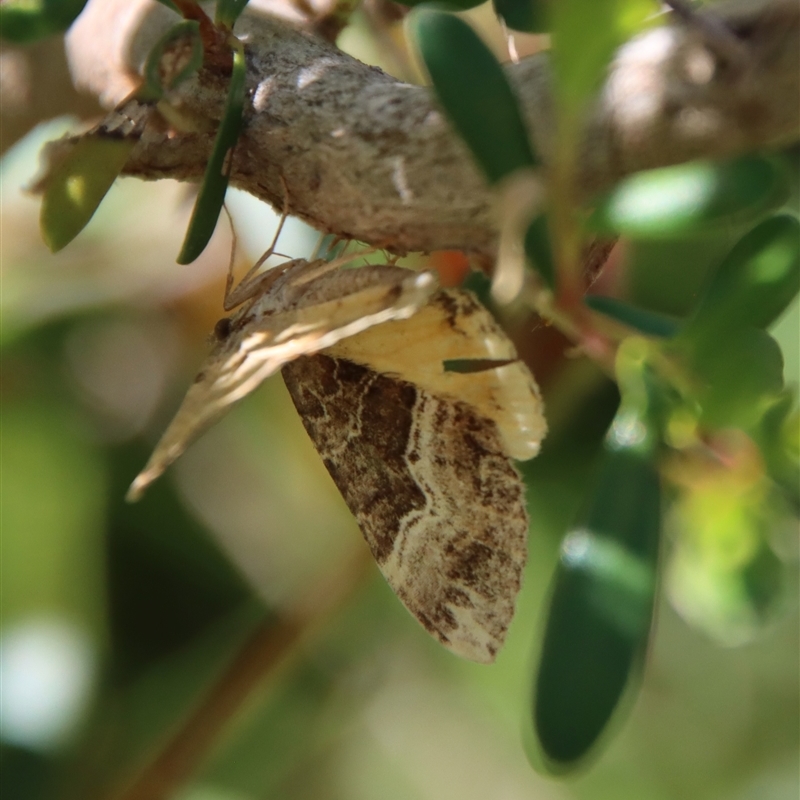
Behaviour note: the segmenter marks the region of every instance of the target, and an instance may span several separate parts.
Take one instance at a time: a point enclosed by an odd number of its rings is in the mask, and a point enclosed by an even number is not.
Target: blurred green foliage
[[[783,358],[779,344],[766,330],[796,298],[800,287],[800,230],[795,211],[764,219],[765,214],[781,208],[791,196],[791,156],[748,155],[726,163],[698,162],[632,175],[596,201],[580,230],[572,183],[580,150],[579,136],[587,105],[615,48],[643,26],[654,9],[647,0],[565,0],[549,5],[558,137],[548,175],[551,225],[534,212],[523,242],[527,254],[559,301],[562,289],[574,292],[577,258],[588,234],[625,235],[635,243],[683,238],[724,229],[735,246],[715,269],[699,302],[685,304],[683,323],[616,297],[590,299],[586,305],[623,326],[611,335],[617,351],[616,372],[623,402],[608,435],[610,444],[585,502],[587,510],[575,520],[564,540],[549,602],[534,694],[535,761],[548,770],[566,772],[585,760],[606,728],[625,690],[637,681],[650,630],[662,515],[661,470],[679,492],[674,507],[686,540],[738,541],[740,555],[719,570],[709,548],[677,547],[671,587],[678,606],[706,610],[686,616],[724,640],[726,626],[739,637],[758,626],[742,626],[741,617],[766,622],[785,586],[780,561],[768,541],[770,529],[791,523],[794,491],[776,508],[775,500],[798,471],[794,447],[778,436],[755,464],[747,451],[757,452],[777,403],[787,412],[796,405],[796,390],[784,394]],[[413,32],[439,100],[492,183],[535,165],[522,144],[527,139],[520,109],[491,53],[461,20],[442,12],[418,10]],[[739,495],[726,514],[717,517],[708,510],[725,500],[717,490],[742,468],[738,462],[748,463],[752,490]],[[707,575],[707,601],[687,602],[687,574]],[[714,488],[676,473],[678,462],[689,472],[703,464]],[[629,577],[640,572],[650,576],[635,598],[628,590]],[[641,275],[655,267],[651,259],[641,259]],[[657,337],[653,345],[630,334],[637,332]],[[546,242],[555,233],[555,256]],[[532,15],[520,27],[534,26]],[[631,441],[617,436],[624,428]],[[564,295],[562,312],[572,300]]]
[[[168,268],[183,228],[166,211],[176,200],[155,186],[98,214],[86,236],[53,259],[37,244],[36,209],[17,189],[15,158],[33,173],[33,146],[3,160],[3,228],[3,236],[2,359],[2,662],[4,677],[37,676],[39,650],[11,647],[43,618],[67,632],[57,676],[74,662],[90,688],[56,735],[21,706],[6,701],[0,720],[0,795],[16,798],[105,798],[165,744],[259,626],[274,628],[332,574],[356,581],[352,595],[298,643],[231,720],[178,796],[183,800],[416,798],[531,797],[732,800],[783,800],[797,791],[799,725],[796,528],[798,509],[797,315],[798,233],[795,178],[797,151],[635,176],[601,201],[588,226],[629,235],[614,297],[594,297],[586,308],[625,326],[616,384],[586,359],[553,359],[542,382],[551,430],[540,457],[523,466],[531,518],[530,564],[507,646],[492,669],[457,661],[424,635],[375,573],[356,579],[342,565],[363,545],[277,382],[265,387],[195,448],[138,506],[123,503],[124,492],[199,359],[201,330],[211,330],[222,287]],[[536,163],[516,102],[490,52],[462,20],[424,10],[415,26],[438,95],[491,182]],[[613,49],[642,24],[651,3],[568,0],[548,5],[566,133],[575,124]],[[558,790],[530,770],[518,747],[519,721],[528,713],[533,649],[540,660],[533,707],[539,741],[529,744],[530,757],[556,773],[572,767],[603,737],[604,758]],[[547,243],[548,219],[534,219],[526,249],[552,287],[559,266]],[[212,242],[194,267],[224,273],[228,254]],[[526,321],[526,350],[548,349],[548,330]],[[161,264],[150,284],[138,283],[150,261]],[[517,25],[531,26],[520,3]],[[647,641],[654,603],[655,636]]]
[[[87,0],[6,0],[0,7],[0,37],[6,41],[21,44],[28,43],[66,30],[80,13],[85,5]]]

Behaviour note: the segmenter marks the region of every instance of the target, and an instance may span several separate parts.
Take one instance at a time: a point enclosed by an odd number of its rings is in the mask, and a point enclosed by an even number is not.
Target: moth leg
[[[268,258],[275,254],[275,247],[287,218],[289,210],[289,196],[284,182],[285,195],[283,212],[279,223],[270,246],[247,272],[234,289],[233,284],[234,279],[233,272],[236,237],[234,230],[234,242],[227,276],[223,307],[225,311],[230,311],[248,300],[254,298],[262,293],[290,266],[299,260],[292,261],[287,264],[264,273],[257,274],[258,270]],[[233,231],[233,222],[229,213],[226,209]]]

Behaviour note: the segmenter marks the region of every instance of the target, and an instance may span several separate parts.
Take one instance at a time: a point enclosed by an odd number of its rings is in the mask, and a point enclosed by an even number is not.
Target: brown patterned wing
[[[479,415],[472,406],[449,397],[435,395],[414,384],[345,359],[320,354],[300,358],[282,368],[284,379],[305,427],[361,529],[384,576],[403,603],[430,633],[456,654],[478,662],[492,662],[503,643],[513,613],[526,559],[528,525],[522,480],[503,448],[495,422]]]

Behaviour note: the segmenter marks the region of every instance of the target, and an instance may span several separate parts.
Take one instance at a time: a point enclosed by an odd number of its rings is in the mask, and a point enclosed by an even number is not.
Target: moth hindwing
[[[525,459],[535,455],[546,430],[541,399],[534,380],[489,312],[467,291],[442,290],[412,318],[375,327],[340,342],[318,355],[300,358],[282,367],[283,377],[306,428],[361,529],[384,576],[403,603],[429,632],[455,653],[478,662],[493,662],[510,624],[526,558],[528,526],[523,485],[510,457]],[[502,365],[464,374],[445,371],[444,362],[461,359]]]

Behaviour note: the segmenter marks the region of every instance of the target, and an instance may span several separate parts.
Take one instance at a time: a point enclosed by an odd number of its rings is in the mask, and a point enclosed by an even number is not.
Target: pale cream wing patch
[[[522,481],[507,454],[495,422],[481,415],[472,405],[449,397],[440,397],[413,383],[342,358],[318,353],[283,366],[284,379],[305,426],[335,482],[359,524],[380,569],[400,599],[425,628],[454,653],[477,662],[492,663],[503,642],[513,614],[526,557],[528,525]]]
[[[496,424],[507,455],[518,460],[527,460],[538,454],[541,442],[547,431],[543,402],[537,385],[527,366],[519,360],[513,344],[489,312],[470,291],[459,289],[440,290],[412,319],[395,321],[363,332],[353,338],[337,343],[328,353],[333,356],[369,366],[378,373],[393,374],[437,396],[449,396],[470,404],[483,417],[493,420]],[[491,360],[512,362],[496,368],[470,373],[444,371],[444,361]]]
[[[368,328],[391,320],[407,318],[424,306],[437,288],[435,274],[428,272],[419,273],[386,265],[374,265],[352,270],[338,270],[308,281],[309,264],[302,262],[286,272],[263,297],[244,307],[231,318],[223,339],[217,342],[202,367],[179,409],[144,468],[131,485],[127,496],[130,501],[138,499],[146,487],[183,453],[190,442],[283,365],[303,354],[317,352]],[[293,283],[293,272],[299,280]]]

